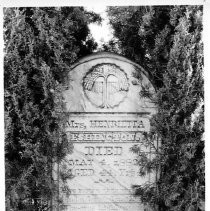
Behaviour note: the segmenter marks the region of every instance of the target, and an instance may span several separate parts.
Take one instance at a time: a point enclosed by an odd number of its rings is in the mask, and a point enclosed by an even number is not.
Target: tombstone
[[[131,147],[135,144],[139,144],[143,143],[142,132],[151,130],[149,120],[155,112],[155,106],[148,98],[142,98],[139,93],[144,85],[149,86],[151,91],[155,91],[149,79],[148,74],[138,65],[122,56],[116,54],[105,52],[99,52],[83,58],[73,65],[69,73],[69,81],[63,94],[65,101],[65,111],[68,116],[67,128],[66,131],[69,142],[73,143],[74,148],[73,153],[66,156],[66,164],[59,169],[65,168],[74,176],[65,183],[71,191],[69,195],[60,187],[59,196],[62,200],[62,206],[54,210],[79,211],[119,211],[124,210],[141,211],[146,210],[138,198],[133,195],[132,185],[140,185],[154,179],[151,175],[144,177],[140,177],[138,172],[139,168],[137,164],[136,154],[131,151]],[[142,150],[146,152],[150,153],[150,149],[142,145]]]

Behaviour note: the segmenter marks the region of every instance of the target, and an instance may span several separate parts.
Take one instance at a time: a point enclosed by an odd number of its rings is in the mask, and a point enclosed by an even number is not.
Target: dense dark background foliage
[[[56,189],[56,185],[52,178],[52,167],[55,162],[59,163],[67,152],[71,151],[72,147],[68,142],[64,131],[66,117],[62,114],[63,106],[61,95],[62,88],[61,84],[65,82],[66,74],[70,66],[77,58],[90,53],[97,47],[90,34],[88,24],[92,22],[100,22],[101,20],[97,14],[85,11],[82,7],[40,8],[4,8],[4,83],[5,95],[4,99],[5,111],[5,161],[6,183],[6,205],[8,210],[42,210],[44,206],[50,206],[42,201],[48,202],[52,195]]]
[[[142,201],[157,210],[167,211],[168,210],[181,211],[204,210],[205,193],[204,158],[204,142],[203,138],[204,126],[204,112],[203,103],[204,99],[203,86],[203,48],[202,35],[203,27],[202,23],[203,11],[202,6],[146,6],[144,7],[109,7],[108,12],[110,23],[114,30],[114,40],[104,45],[104,48],[115,52],[119,49],[120,53],[135,61],[146,69],[152,79],[156,89],[156,96],[149,94],[147,88],[143,87],[140,97],[150,97],[157,106],[157,113],[151,120],[151,124],[152,128],[150,133],[145,135],[145,141],[150,143],[157,155],[151,160],[144,155],[137,146],[132,149],[139,154],[140,174],[144,175],[149,172],[158,170],[158,177],[156,182],[144,186],[136,187],[136,194],[140,196]],[[161,145],[158,149],[156,144],[157,140]]]

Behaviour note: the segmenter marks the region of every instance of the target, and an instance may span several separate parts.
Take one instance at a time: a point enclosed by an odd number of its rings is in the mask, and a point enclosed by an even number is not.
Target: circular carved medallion
[[[129,85],[127,77],[124,71],[117,66],[116,65],[107,63],[108,64],[100,64],[94,67],[91,71],[87,73],[83,80],[83,84],[84,90],[86,95],[90,101],[92,103],[96,106],[102,108],[112,108],[118,105],[123,101],[127,94],[129,87]]]

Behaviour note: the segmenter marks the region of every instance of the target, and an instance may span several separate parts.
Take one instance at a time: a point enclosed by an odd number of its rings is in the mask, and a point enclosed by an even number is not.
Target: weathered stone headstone
[[[63,167],[72,172],[74,177],[69,180],[67,184],[71,191],[71,195],[66,195],[64,191],[60,190],[59,196],[63,199],[63,206],[58,210],[79,211],[120,211],[122,210],[143,211],[144,207],[133,195],[132,185],[139,185],[152,179],[148,177],[143,178],[138,175],[138,168],[136,156],[130,149],[134,144],[138,144],[142,142],[142,132],[150,130],[149,120],[155,112],[154,106],[148,99],[140,97],[139,93],[141,89],[141,85],[149,85],[151,90],[154,90],[148,78],[146,73],[140,66],[121,56],[111,53],[102,52],[90,55],[80,60],[74,65],[69,73],[69,84],[63,94],[65,99],[66,107],[66,113],[69,117],[67,124],[67,132],[68,140],[73,143],[74,149],[72,154],[67,155],[66,160],[67,165]],[[142,145],[142,149],[146,152],[150,153],[150,149]],[[140,82],[136,78],[140,78]]]

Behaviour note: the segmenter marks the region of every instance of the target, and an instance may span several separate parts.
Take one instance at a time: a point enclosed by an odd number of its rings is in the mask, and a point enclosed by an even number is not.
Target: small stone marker
[[[63,201],[63,205],[58,210],[77,211],[120,211],[124,210],[135,211],[143,211],[144,208],[139,199],[133,196],[132,185],[139,185],[152,179],[148,177],[140,177],[138,174],[139,167],[137,163],[136,155],[130,149],[133,145],[142,143],[142,132],[150,130],[149,120],[155,112],[155,107],[148,99],[140,97],[139,93],[141,89],[141,85],[136,78],[136,75],[141,78],[141,83],[144,85],[148,84],[153,91],[153,87],[148,78],[146,73],[140,66],[121,56],[112,53],[102,52],[93,54],[82,59],[74,65],[69,73],[69,84],[63,94],[65,99],[66,107],[66,113],[69,117],[67,124],[67,135],[69,142],[73,143],[74,149],[72,154],[67,155],[66,159],[67,163],[64,167],[73,174],[73,178],[68,180],[67,184],[72,193],[68,197],[64,190],[60,190],[59,195]],[[142,146],[142,150],[146,152],[151,153],[149,148]]]

